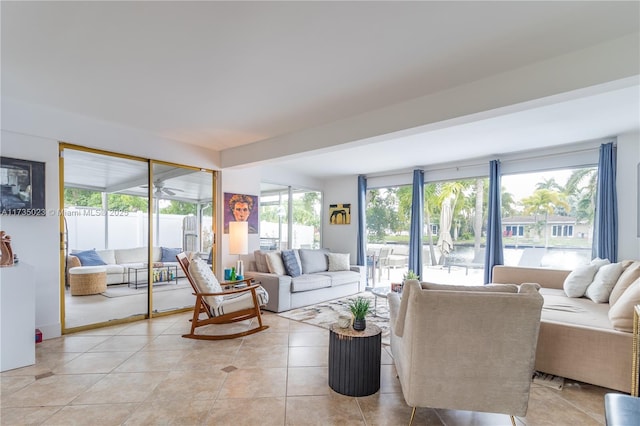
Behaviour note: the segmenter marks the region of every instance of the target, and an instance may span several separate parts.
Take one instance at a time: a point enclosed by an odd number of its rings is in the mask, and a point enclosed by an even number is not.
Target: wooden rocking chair
[[[207,292],[201,291],[208,287],[206,283],[200,282],[197,276],[190,271],[191,263],[186,254],[180,252],[176,257],[194,291],[196,298],[190,333],[181,337],[206,340],[215,340],[230,339],[249,335],[267,329],[268,325],[263,325],[260,308],[260,299],[266,304],[265,298],[269,296],[260,285],[251,285],[251,279],[242,280],[237,283],[246,282],[247,287],[216,292]],[[212,324],[227,324],[246,320],[257,317],[258,326],[238,333],[214,335],[208,334],[196,334],[195,330],[199,327]],[[215,286],[219,287],[219,283],[213,274],[209,265],[202,261],[210,274],[207,278],[213,281]],[[208,318],[200,319],[201,313],[205,313]],[[200,261],[199,258],[193,261]]]

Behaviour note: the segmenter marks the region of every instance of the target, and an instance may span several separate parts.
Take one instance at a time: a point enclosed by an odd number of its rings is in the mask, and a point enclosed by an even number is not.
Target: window
[[[322,196],[321,192],[267,184],[263,184],[260,199],[260,247],[264,250],[280,250],[290,248],[320,248]]]
[[[559,169],[541,172],[507,175],[502,177],[502,221],[505,264],[570,269],[578,265],[589,263],[591,252],[597,173],[597,168],[593,167]]]

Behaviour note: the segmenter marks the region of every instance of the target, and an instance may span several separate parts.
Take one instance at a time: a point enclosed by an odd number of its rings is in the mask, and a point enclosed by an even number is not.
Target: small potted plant
[[[403,283],[407,280],[418,280],[419,278],[416,273],[412,270],[408,270],[408,272],[407,273],[403,275]]]
[[[353,329],[357,331],[363,331],[366,327],[366,320],[365,318],[370,308],[370,300],[366,298],[362,297],[358,297],[349,301],[349,308],[354,318],[353,325]]]

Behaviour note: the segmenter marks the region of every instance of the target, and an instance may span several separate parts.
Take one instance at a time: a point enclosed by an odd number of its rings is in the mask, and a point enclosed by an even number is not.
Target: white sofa
[[[147,264],[148,254],[148,247],[137,247],[139,248],[95,250],[95,251],[105,264],[107,279],[107,285],[113,285],[127,283],[129,282],[129,268],[142,268]],[[172,261],[168,261],[166,255],[168,249],[161,247],[153,247],[152,262],[158,266],[177,266],[177,276],[181,278],[185,276],[176,259]],[[73,251],[67,258],[67,272],[73,268],[82,268],[91,266],[82,266],[80,259],[76,256],[73,256]],[[165,250],[165,260],[163,263],[163,250]]]
[[[269,272],[267,266],[259,259],[267,253],[281,253],[274,251],[268,252],[257,250],[245,274],[247,278],[252,278],[259,282],[269,293],[269,301],[264,309],[274,312],[281,312],[330,300],[355,294],[365,289],[366,283],[366,267],[350,265],[344,270],[332,271],[328,259],[328,250],[299,249],[294,251],[300,264],[302,274],[295,277],[282,273]]]

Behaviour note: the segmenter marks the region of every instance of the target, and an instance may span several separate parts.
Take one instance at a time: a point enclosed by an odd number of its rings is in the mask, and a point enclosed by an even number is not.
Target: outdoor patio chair
[[[230,339],[252,334],[267,329],[268,325],[263,325],[260,308],[268,303],[268,293],[259,285],[251,285],[251,279],[239,280],[236,284],[246,283],[246,287],[223,290],[220,284],[213,273],[210,266],[203,260],[196,256],[190,260],[184,252],[177,254],[177,259],[193,289],[196,297],[190,332],[181,337],[208,340]],[[240,332],[225,334],[196,334],[196,328],[213,324],[229,324],[252,319],[257,318],[257,326]],[[206,314],[207,318],[201,319],[201,314]]]

